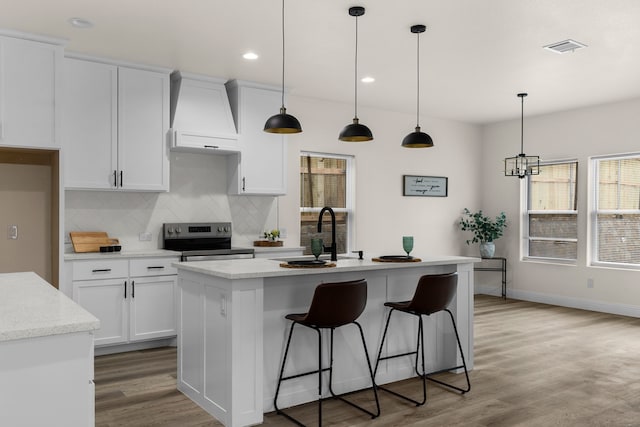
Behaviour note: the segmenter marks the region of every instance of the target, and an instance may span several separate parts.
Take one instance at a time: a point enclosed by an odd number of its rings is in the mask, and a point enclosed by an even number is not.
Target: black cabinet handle
[[[212,145],[204,145],[204,148],[209,148],[218,149],[219,147],[220,146]]]
[[[166,267],[162,266],[149,266],[146,268],[150,270],[153,269],[163,269]]]
[[[131,297],[134,298],[135,298],[135,281],[132,281],[132,290]]]
[[[117,172],[115,169],[113,172],[114,187],[118,188],[117,187]]]
[[[109,272],[112,270],[109,268],[105,269],[93,269],[92,271],[93,273],[104,272]]]
[[[127,281],[124,281],[124,299],[128,298],[127,297]]]
[[[245,179],[247,178],[243,177],[242,180],[242,191],[245,191]]]
[[[123,171],[120,171],[120,187],[123,187]]]

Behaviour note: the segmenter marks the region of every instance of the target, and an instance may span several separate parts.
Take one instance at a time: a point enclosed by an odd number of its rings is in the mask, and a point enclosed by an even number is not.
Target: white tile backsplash
[[[70,231],[106,231],[110,237],[118,238],[124,250],[140,250],[162,248],[161,234],[162,224],[168,222],[204,222],[231,221],[233,225],[233,246],[251,246],[253,241],[266,229],[272,229],[278,225],[277,212],[277,196],[227,196],[227,157],[215,155],[171,152],[171,171],[170,193],[103,191],[80,191],[70,190],[65,192],[65,232],[67,236]],[[152,241],[139,242],[138,235],[142,232],[149,232],[153,235]],[[72,252],[72,246],[68,244],[65,251]]]

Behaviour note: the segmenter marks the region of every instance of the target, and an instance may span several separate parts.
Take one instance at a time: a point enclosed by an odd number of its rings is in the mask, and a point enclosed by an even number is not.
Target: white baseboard
[[[600,312],[633,317],[640,318],[640,307],[626,304],[610,303],[579,298],[548,294],[539,293],[528,291],[516,290],[507,288],[507,297],[510,298],[553,305]],[[500,296],[500,290],[492,287],[477,286],[476,293],[495,296]]]
[[[168,339],[162,339],[126,344],[97,347],[94,350],[95,356],[99,356],[124,352],[141,350],[160,347],[172,346],[176,346],[176,338],[170,338]]]

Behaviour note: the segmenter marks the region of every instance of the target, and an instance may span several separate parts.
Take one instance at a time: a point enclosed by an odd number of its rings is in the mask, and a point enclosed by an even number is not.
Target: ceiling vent
[[[581,43],[571,39],[568,39],[563,41],[554,43],[549,45],[543,46],[543,48],[559,54],[563,54],[569,52],[574,52],[579,49],[587,47],[587,45]]]

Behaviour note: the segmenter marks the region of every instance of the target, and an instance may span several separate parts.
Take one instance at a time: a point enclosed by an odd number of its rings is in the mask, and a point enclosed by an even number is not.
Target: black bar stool
[[[305,425],[277,407],[277,401],[282,381],[318,373],[318,425],[322,426],[322,372],[329,371],[329,390],[332,398],[338,399],[362,411],[374,418],[380,415],[380,407],[372,368],[362,328],[356,320],[365,309],[367,297],[367,282],[363,279],[353,281],[326,283],[317,286],[308,312],[301,314],[289,314],[284,317],[292,322],[285,350],[274,399],[274,406],[277,413],[284,416],[300,426]],[[359,330],[370,375],[376,404],[376,413],[372,412],[347,400],[342,396],[352,393],[335,394],[332,388],[333,366],[333,338],[335,329],[352,323],[356,325]],[[318,334],[318,370],[291,375],[284,377],[284,371],[294,327],[297,323],[315,330]],[[322,368],[322,329],[330,329],[330,359],[328,368]]]
[[[452,312],[447,308],[457,291],[457,273],[447,273],[449,274],[427,275],[420,277],[412,300],[401,302],[387,302],[383,305],[391,308],[388,315],[374,371],[374,377],[378,369],[379,361],[406,356],[415,354],[415,371],[417,376],[422,378],[423,392],[422,401],[418,401],[382,386],[378,386],[378,388],[411,402],[419,406],[426,402],[426,380],[432,381],[463,394],[469,391],[471,387],[463,351],[460,341],[455,321]],[[423,315],[429,316],[440,311],[446,311],[451,319],[462,361],[462,365],[444,369],[435,372],[425,373],[424,341],[423,330]],[[416,351],[382,357],[382,352],[391,316],[394,310],[419,317]],[[464,389],[430,377],[435,374],[460,368],[464,368],[467,385]],[[418,370],[418,354],[421,354],[422,374]]]

